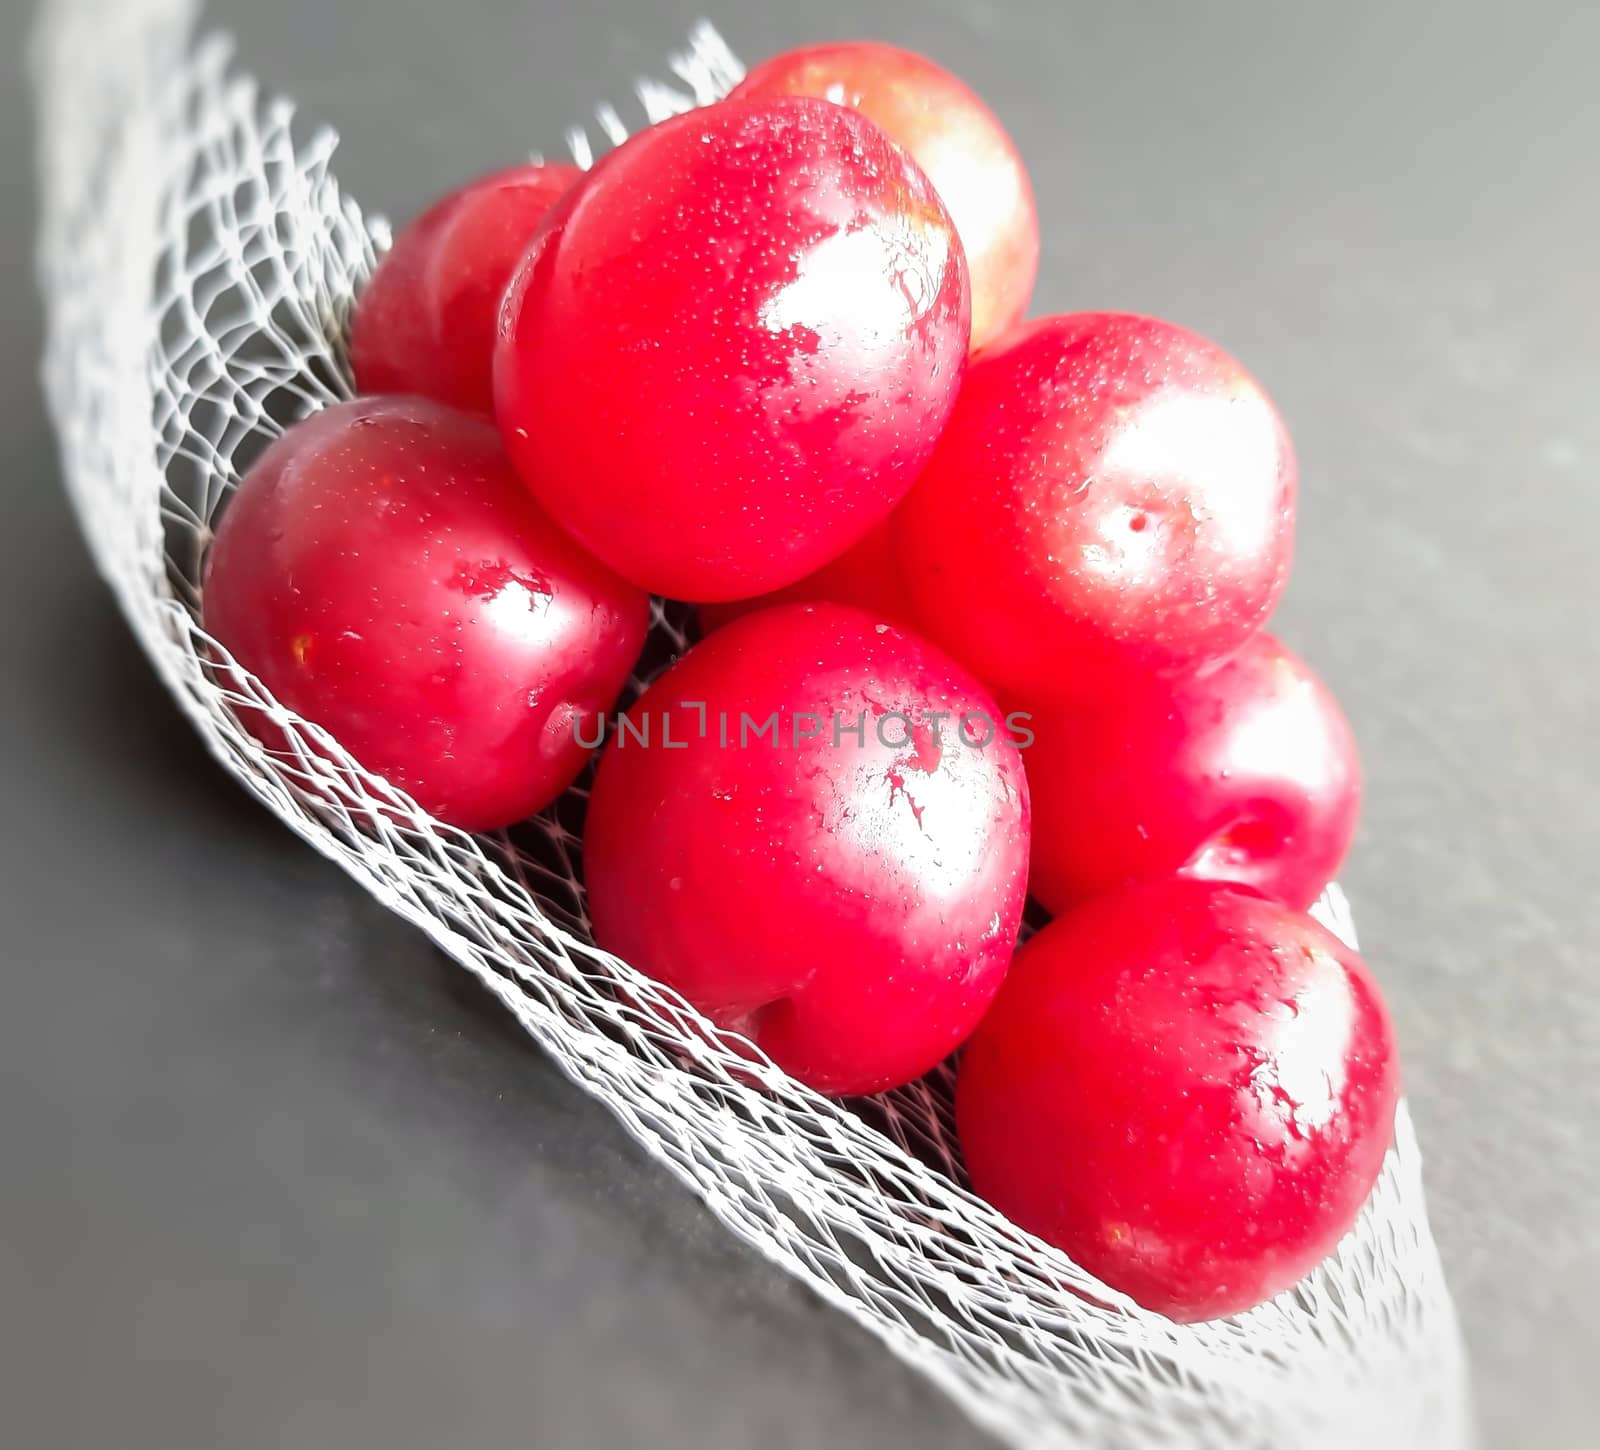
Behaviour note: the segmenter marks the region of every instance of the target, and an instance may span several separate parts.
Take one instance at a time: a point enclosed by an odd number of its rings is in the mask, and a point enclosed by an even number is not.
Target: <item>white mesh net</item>
[[[49,314],[46,378],[69,488],[97,562],[159,673],[220,762],[279,817],[479,978],[562,1066],[736,1233],[915,1363],[981,1424],[1012,1445],[1293,1450],[1297,1447],[1463,1447],[1470,1433],[1460,1340],[1424,1212],[1418,1153],[1405,1108],[1379,1187],[1337,1255],[1297,1289],[1238,1319],[1182,1328],[1139,1309],[966,1193],[951,1129],[948,1071],[870,1103],[834,1104],[786,1078],[687,1006],[590,942],[577,869],[581,785],[541,820],[512,832],[473,838],[433,821],[234,666],[197,622],[200,567],[214,515],[239,474],[286,422],[350,391],[340,342],[350,303],[386,238],[339,189],[328,168],[335,140],[327,130],[293,134],[291,109],[233,70],[224,40],[193,41],[190,0],[60,0],[48,5],[35,41],[44,200],[40,268]],[[673,81],[639,86],[644,118],[715,99],[740,73],[716,34],[703,27],[671,65]],[[653,650],[658,661],[685,643],[678,619],[657,606]],[[268,752],[244,726],[253,713],[271,717],[287,744]],[[602,107],[596,133],[612,144],[625,134],[619,113]],[[1342,897],[1330,891],[1324,918],[1349,937]],[[585,163],[592,143],[580,130],[568,142]]]

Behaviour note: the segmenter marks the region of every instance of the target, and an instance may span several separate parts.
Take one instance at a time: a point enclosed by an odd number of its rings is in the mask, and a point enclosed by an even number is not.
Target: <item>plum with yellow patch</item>
[[[754,67],[733,94],[737,97],[814,96],[861,112],[910,153],[935,187],[953,219],[967,256],[972,292],[971,347],[980,348],[1018,322],[1025,312],[1036,280],[1040,243],[1037,210],[1031,184],[1016,146],[992,110],[960,79],[921,54],[878,41],[821,43],[780,54]]]

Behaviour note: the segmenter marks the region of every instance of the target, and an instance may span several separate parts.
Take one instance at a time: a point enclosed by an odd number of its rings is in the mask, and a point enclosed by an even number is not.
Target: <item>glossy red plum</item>
[[[510,469],[491,424],[424,399],[376,398],[337,404],[298,424],[269,448],[247,475],[223,515],[207,559],[203,607],[206,628],[286,706],[327,729],[364,767],[381,774],[442,820],[472,830],[503,826],[538,811],[570,783],[589,755],[576,736],[595,737],[585,718],[611,707],[642,646],[648,620],[648,599],[581,551],[540,512]]]
[[[610,154],[548,218],[508,293],[495,364],[496,411],[512,460],[535,496],[573,535],[623,575],[656,592],[698,602],[748,597],[792,583],[836,557],[884,519],[925,463],[954,403],[968,347],[969,305],[965,262],[952,223],[931,184],[905,153],[862,116],[824,101],[729,101],[651,126]]]
[[[557,164],[523,165],[482,177],[448,194],[400,232],[358,298],[351,319],[350,358],[358,388],[363,392],[423,395],[485,414],[492,412],[491,364],[499,311],[506,286],[542,219],[561,195],[584,174],[576,167]]]
[[[1034,809],[1032,892],[1053,912],[1133,880],[1173,874],[1242,883],[1298,909],[1309,907],[1337,872],[1352,839],[1359,807],[1360,774],[1355,741],[1334,697],[1314,673],[1272,636],[1262,633],[1225,662],[1175,680],[1154,679],[1114,700],[1085,711],[1044,707],[1033,710],[1036,740],[1025,756]]]
[[[1231,653],[1264,623],[1286,583],[1292,548],[1296,471],[1291,444],[1276,410],[1256,382],[1225,352],[1191,332],[1153,318],[1099,313],[1054,317],[1024,325],[974,358],[954,417],[931,464],[895,518],[902,576],[923,630],[1002,694],[1099,700],[1142,672],[1176,670]]]
[[[922,55],[878,42],[842,42],[802,48],[779,55],[755,67],[733,94],[739,97],[814,96],[860,111],[909,152],[933,184],[953,218],[968,260],[972,297],[971,345],[975,350],[1018,322],[1025,312],[1036,279],[1040,243],[1035,197],[1016,147],[993,112],[959,79]]]
[[[1003,991],[961,1057],[956,1106],[960,1140],[975,1189],[1020,1226],[1059,1246],[1084,1268],[1148,1308],[1186,1322],[1242,1312],[1293,1285],[1335,1248],[1373,1187],[1392,1136],[1399,1072],[1392,1027],[1378,988],[1360,958],[1312,919],[1242,889],[1171,878],[1090,902],[1044,928],[1019,952]]]
[[[584,844],[585,875],[596,938],[602,945],[677,990],[719,1023],[747,1035],[787,1071],[823,1092],[870,1093],[914,1079],[948,1055],[969,1033],[998,989],[1013,949],[1025,895],[1029,822],[1027,788],[1018,751],[1000,738],[998,708],[979,684],[935,649],[856,609],[800,603],[737,619],[694,649],[650,687],[628,716],[649,743],[621,730],[604,755],[591,795]]]

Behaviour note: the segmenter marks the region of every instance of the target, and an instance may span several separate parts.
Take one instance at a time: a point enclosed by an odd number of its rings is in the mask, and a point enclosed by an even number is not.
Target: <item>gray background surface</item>
[[[731,1240],[425,943],[275,825],[216,770],[158,690],[92,573],[62,500],[34,379],[40,322],[30,283],[32,194],[20,0],[5,0],[0,23],[0,498],[3,989],[0,999],[0,1442],[18,1450],[409,1447],[960,1446],[977,1438],[941,1400],[867,1338]],[[1600,1149],[1596,724],[1600,271],[1595,6],[1164,4],[875,0],[758,0],[719,17],[747,59],[802,40],[868,31],[927,51],[968,76],[1019,140],[1040,194],[1045,241],[1037,311],[1106,306],[1164,313],[1218,337],[1267,381],[1295,429],[1305,478],[1299,568],[1278,625],[1341,692],[1365,748],[1370,803],[1347,881],[1400,1024],[1439,1238],[1466,1323],[1489,1446],[1590,1447],[1600,1433]],[[697,5],[636,0],[232,0],[214,8],[259,76],[344,132],[338,173],[366,204],[403,219],[446,185],[541,146],[677,42]]]

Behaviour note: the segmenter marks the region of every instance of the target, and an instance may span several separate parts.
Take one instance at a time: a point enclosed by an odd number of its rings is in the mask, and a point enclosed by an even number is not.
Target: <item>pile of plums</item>
[[[650,126],[584,172],[545,163],[497,172],[453,192],[401,232],[354,306],[348,352],[360,394],[289,429],[247,474],[215,532],[203,594],[207,629],[273,692],[443,822],[485,831],[539,812],[603,749],[588,805],[583,864],[595,938],[826,1094],[872,1094],[922,1075],[963,1045],[955,1107],[975,1190],[1138,1303],[1183,1320],[1240,1312],[1293,1284],[1336,1246],[1370,1191],[1391,1137],[1399,1075],[1389,1015],[1362,959],[1305,914],[1348,849],[1360,791],[1354,746],[1337,704],[1308,667],[1261,629],[1287,582],[1297,470],[1283,422],[1257,381],[1214,343],[1153,317],[1090,312],[1023,321],[1039,258],[1036,204],[1014,145],[978,97],[931,61],[881,44],[839,44],[781,55],[754,70],[726,101]],[[701,606],[702,637],[619,716],[612,712],[645,644],[651,593]],[[1016,949],[1028,891],[1055,918]]]

